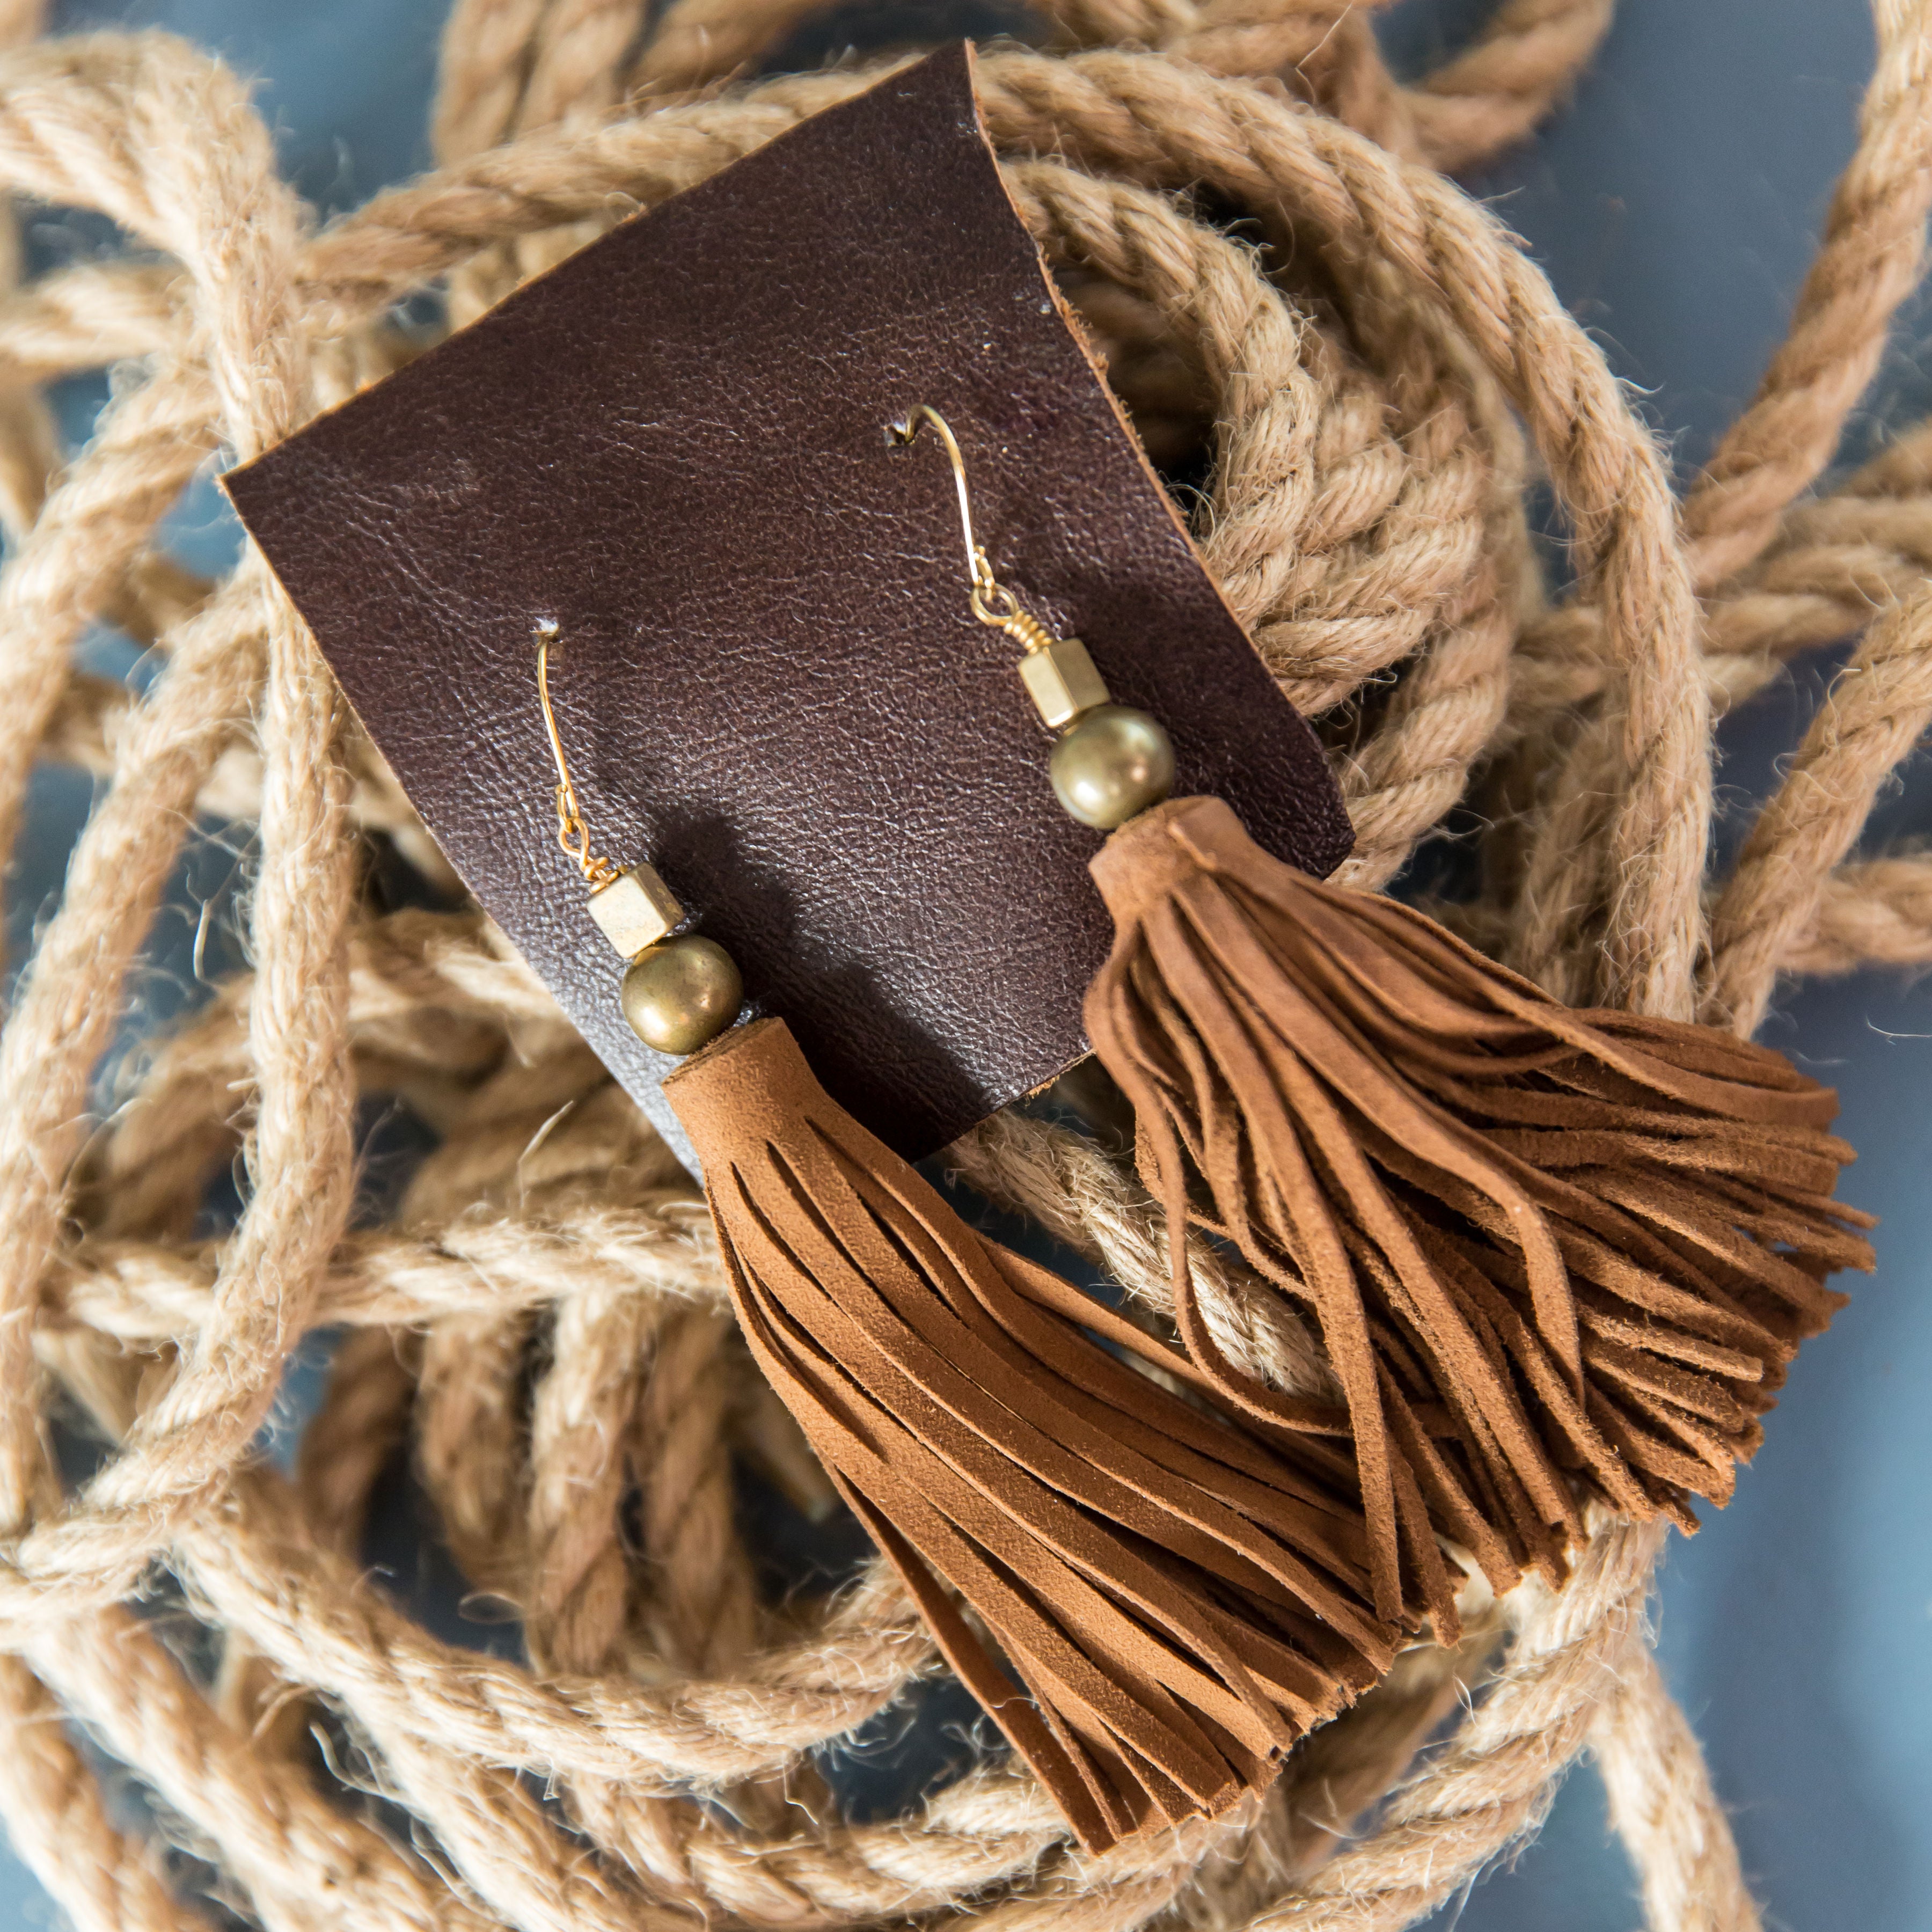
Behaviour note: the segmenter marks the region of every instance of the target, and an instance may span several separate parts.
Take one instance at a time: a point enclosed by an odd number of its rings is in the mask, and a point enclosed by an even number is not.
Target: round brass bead
[[[1078,718],[1057,742],[1051,757],[1048,774],[1060,805],[1077,820],[1097,829],[1111,830],[1167,797],[1174,782],[1175,768],[1172,743],[1163,727],[1150,715],[1131,707],[1109,704],[1096,706]]]
[[[651,946],[634,958],[623,976],[620,997],[626,1018],[646,1045],[668,1054],[685,1056],[697,1052],[732,1023],[743,1000],[742,977],[729,954],[713,940],[699,936],[685,936]]]

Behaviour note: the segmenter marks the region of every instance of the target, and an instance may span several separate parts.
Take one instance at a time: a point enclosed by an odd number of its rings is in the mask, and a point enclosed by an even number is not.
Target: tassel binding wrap
[[[766,1019],[727,1035],[672,1076],[666,1090],[699,1152],[737,1312],[752,1352],[855,1510],[904,1578],[952,1665],[1041,1778],[1089,1850],[1160,1822],[1220,1813],[1270,1780],[1286,1746],[1381,1676],[1417,1611],[1395,1594],[1379,1619],[1370,1609],[1370,1540],[1346,1459],[1310,1435],[1266,1441],[1178,1391],[1208,1381],[1180,1352],[968,1228],[928,1184],[824,1095],[782,1022]]]
[[[1221,1397],[1276,1441],[1323,1426],[1351,1436],[1371,1543],[1372,1600],[1389,1618],[1416,1592],[1435,1614],[1448,1612],[1449,1578],[1430,1531],[1470,1553],[1499,1591],[1533,1565],[1559,1579],[1586,1492],[1640,1519],[1661,1512],[1691,1528],[1690,1497],[1726,1502],[1799,1341],[1822,1330],[1843,1299],[1822,1285],[1832,1269],[1871,1265],[1866,1217],[1830,1198],[1850,1148],[1828,1133],[1837,1098],[1772,1052],[1695,1025],[1565,1007],[1407,907],[1322,884],[1261,851],[1221,800],[1192,797],[1157,806],[1115,832],[1091,866],[1117,924],[1116,945],[1086,998],[1088,1036],[1136,1111],[1140,1171],[1178,1229],[1186,1219],[1234,1244],[1256,1272],[1318,1324],[1346,1405],[1324,1422],[1234,1365],[1214,1344],[1176,1240],[1174,1290],[1182,1340]]]

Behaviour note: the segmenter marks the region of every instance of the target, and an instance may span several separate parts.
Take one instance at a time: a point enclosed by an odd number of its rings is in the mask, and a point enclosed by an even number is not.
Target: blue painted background
[[[1767,1036],[1841,1089],[1844,1132],[1862,1151],[1846,1192],[1882,1215],[1880,1270],[1828,1336],[1809,1347],[1734,1505],[1670,1557],[1660,1606],[1663,1665],[1702,1736],[1769,1922],[1798,1932],[1932,1932],[1932,1538],[1928,1533],[1932,1375],[1932,1191],[1926,1157],[1932,1075],[1932,994],[1875,974],[1809,991],[1784,1003]],[[1869,24],[1856,0],[1627,0],[1608,46],[1569,112],[1478,186],[1525,236],[1689,470],[1742,405],[1780,332],[1836,172],[1848,154],[1871,50]],[[250,76],[302,191],[332,212],[427,164],[424,129],[442,0],[143,0],[58,7],[60,26],[163,25],[218,49]],[[1573,1777],[1540,1844],[1434,1922],[1474,1932],[1628,1932],[1642,1916],[1592,1773]],[[1808,672],[1753,705],[1725,728],[1725,839],[1733,844],[1819,694]],[[29,838],[7,883],[8,923],[16,952],[58,877],[88,787],[70,773],[44,773]],[[236,855],[217,838],[192,854],[173,900],[171,963],[144,989],[143,1011],[158,1017],[190,997],[185,940],[205,901],[220,908],[234,884]],[[1850,437],[1849,458],[1932,405],[1913,315]],[[1404,0],[1383,21],[1397,64],[1417,70],[1462,40],[1486,9],[1468,0]],[[1932,833],[1932,784],[1914,770],[1882,808],[1888,840]],[[204,496],[177,520],[182,550],[214,560],[231,541]],[[51,1907],[0,1853],[0,1903],[16,1923],[47,1924]],[[63,416],[79,434],[103,392],[79,383],[63,395]],[[47,256],[73,250],[72,232],[55,225],[38,238]]]

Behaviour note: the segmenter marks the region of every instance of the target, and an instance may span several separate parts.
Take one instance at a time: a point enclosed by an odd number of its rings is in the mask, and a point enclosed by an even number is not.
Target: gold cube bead
[[[587,902],[592,916],[620,955],[629,960],[664,938],[683,918],[682,908],[652,866],[640,862],[592,893]]]
[[[1019,675],[1042,721],[1051,729],[1057,730],[1087,711],[1110,702],[1110,694],[1083,643],[1077,638],[1058,638],[1040,648],[1027,652],[1018,661]]]

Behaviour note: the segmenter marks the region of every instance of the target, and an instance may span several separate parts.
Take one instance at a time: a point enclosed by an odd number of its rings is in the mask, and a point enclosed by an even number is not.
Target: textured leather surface
[[[1319,874],[1346,854],[1347,821],[1311,734],[1277,693],[1218,594],[1062,313],[978,124],[965,47],[937,53],[586,248],[436,350],[225,480],[235,504],[313,628],[352,702],[452,861],[620,1079],[687,1152],[658,1085],[672,1065],[631,1034],[616,1000],[621,966],[584,912],[581,884],[554,844],[551,772],[536,701],[532,625],[561,626],[552,688],[594,840],[620,864],[645,856],[742,966],[752,1006],[786,1018],[830,1093],[899,1153],[922,1156],[1082,1054],[1081,999],[1110,946],[1111,923],[1084,868],[1100,838],[1062,815],[1047,784],[1048,742],[1012,669],[1012,646],[970,617],[951,476],[936,446],[889,452],[884,425],[922,400],[950,417],[970,462],[981,534],[1002,576],[1040,613],[1085,640],[1118,698],[1161,716],[1178,746],[1180,790],[1227,797],[1265,848]]]

